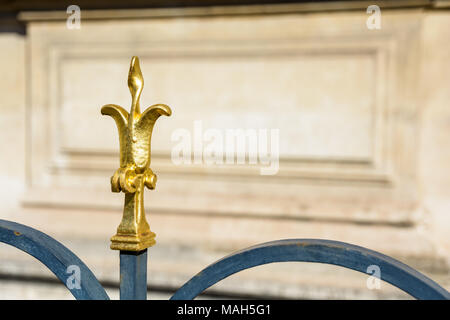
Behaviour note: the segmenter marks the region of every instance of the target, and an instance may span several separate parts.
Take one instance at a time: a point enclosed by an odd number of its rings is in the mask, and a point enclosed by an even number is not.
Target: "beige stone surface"
[[[24,202],[49,204],[73,201],[85,206],[99,206],[101,199],[112,199],[103,177],[117,166],[117,133],[110,119],[99,116],[98,108],[105,103],[130,104],[124,77],[130,55],[140,55],[146,80],[142,103],[167,103],[174,109],[173,116],[158,123],[153,136],[153,167],[160,177],[157,194],[147,196],[149,205],[156,209],[258,214],[343,220],[361,219],[379,223],[412,223],[418,201],[414,151],[414,141],[407,137],[416,130],[417,122],[410,119],[416,115],[416,82],[407,79],[417,74],[420,21],[418,11],[392,13],[385,16],[383,29],[374,33],[366,28],[366,16],[361,13],[233,17],[139,20],[109,22],[87,21],[80,30],[69,30],[60,22],[36,22],[29,25],[31,63],[31,126],[30,153],[31,189]],[[199,165],[176,166],[169,160],[174,143],[171,139],[173,132],[181,128],[191,130],[195,120],[201,120],[205,128],[280,129],[280,171],[275,176],[261,176],[254,165],[211,166]],[[62,194],[55,196],[56,185]],[[357,198],[353,193],[364,190]],[[97,190],[94,198],[90,189]],[[236,201],[228,201],[230,194]],[[81,195],[87,190],[90,195]]]
[[[450,227],[450,179],[449,168],[450,154],[448,146],[450,142],[450,125],[449,121],[450,113],[448,106],[450,99],[450,92],[449,88],[450,80],[450,44],[447,40],[450,35],[450,23],[448,14],[440,13],[427,16],[424,20],[421,73],[421,121],[419,163],[419,171],[421,176],[420,183],[422,193],[423,205],[427,213],[426,231],[434,241],[437,249],[446,259],[450,262],[450,239],[449,235]]]
[[[8,212],[10,209],[19,207],[19,199],[24,192],[25,188],[25,178],[27,173],[26,166],[26,125],[28,119],[26,115],[26,66],[25,39],[20,35],[5,33],[0,33],[0,40],[1,53],[0,60],[0,70],[2,70],[2,75],[0,78],[1,98],[0,103],[0,126],[1,130],[0,139],[0,183],[1,187],[0,198],[0,202],[2,205],[2,212]],[[8,213],[2,213],[3,216]]]
[[[158,176],[157,190],[146,192],[146,207],[152,230],[157,233],[157,245],[150,249],[149,284],[155,288],[154,297],[165,298],[185,281],[212,262],[233,251],[265,241],[289,238],[321,238],[350,242],[384,253],[406,262],[450,289],[450,248],[450,210],[449,126],[450,76],[449,13],[445,11],[382,10],[382,30],[367,30],[365,12],[355,12],[114,20],[83,20],[81,30],[67,30],[63,20],[27,22],[27,36],[0,34],[1,58],[0,146],[1,219],[9,219],[35,227],[62,241],[85,261],[103,283],[118,284],[118,253],[109,249],[109,239],[120,221],[123,196],[110,193],[109,178],[118,165],[118,140],[114,121],[99,114],[102,104],[113,103],[129,108],[130,100],[126,79],[130,56],[139,55],[145,80],[142,107],[164,102],[172,107],[173,117],[159,120],[154,132],[152,168]],[[379,291],[366,289],[366,275],[330,266],[290,263],[264,266],[232,276],[210,290],[218,296],[238,296],[298,298],[409,298],[405,294],[385,283]],[[280,170],[275,176],[261,176],[255,165],[176,165],[171,162],[172,133],[181,127],[192,131],[195,120],[201,120],[204,128],[280,129]],[[69,298],[49,280],[54,278],[44,267],[25,255],[2,245],[0,251],[0,289],[11,291],[11,298]],[[34,277],[43,281],[31,283],[5,280],[9,275]],[[111,296],[117,299],[117,289],[111,288]]]

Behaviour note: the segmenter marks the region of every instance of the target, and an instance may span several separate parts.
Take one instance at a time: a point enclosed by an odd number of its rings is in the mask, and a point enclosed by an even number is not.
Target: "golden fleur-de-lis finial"
[[[138,58],[134,56],[131,61],[128,77],[128,86],[132,97],[132,101],[130,113],[120,106],[112,104],[104,105],[101,109],[101,114],[111,116],[115,121],[119,132],[120,150],[120,167],[111,178],[111,188],[113,192],[125,192],[125,200],[123,217],[116,234],[111,239],[111,249],[129,251],[142,251],[155,243],[155,234],[151,231],[145,216],[143,198],[144,186],[154,190],[156,183],[156,176],[150,168],[151,156],[151,135],[156,120],[162,115],[171,116],[171,109],[167,105],[161,104],[152,105],[141,114],[140,109],[140,96],[143,89],[144,82]]]

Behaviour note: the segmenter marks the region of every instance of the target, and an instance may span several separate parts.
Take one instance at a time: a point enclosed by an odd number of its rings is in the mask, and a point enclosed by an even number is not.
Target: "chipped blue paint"
[[[41,262],[56,275],[59,280],[65,285],[76,299],[86,300],[90,299],[103,300],[110,299],[104,289],[91,271],[78,257],[62,244],[49,236],[39,231],[24,225],[0,219],[0,242],[6,243],[23,251],[31,255]],[[73,274],[68,267],[73,265],[78,267],[80,271],[80,285],[76,286],[70,285],[74,288],[67,287],[68,280],[72,283],[69,279]]]

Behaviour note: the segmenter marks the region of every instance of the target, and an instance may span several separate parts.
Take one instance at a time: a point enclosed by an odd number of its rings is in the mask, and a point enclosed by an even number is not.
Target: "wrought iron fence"
[[[130,114],[120,106],[111,104],[103,106],[101,110],[102,114],[111,116],[115,121],[119,132],[120,148],[120,167],[111,178],[111,188],[113,192],[125,192],[123,217],[116,234],[111,239],[111,249],[120,251],[120,299],[134,299],[143,300],[147,298],[147,248],[155,244],[155,234],[151,231],[145,216],[143,200],[144,188],[154,189],[156,185],[156,176],[150,168],[151,156],[151,136],[154,124],[161,115],[171,116],[171,108],[162,104],[153,105],[141,113],[139,100],[143,87],[143,80],[138,57],[132,57],[128,81],[132,99]],[[381,269],[380,278],[418,299],[450,299],[450,293],[435,282],[419,272],[395,259],[377,252],[358,246],[342,242],[318,239],[288,239],[263,243],[234,253],[205,268],[177,290],[171,299],[193,299],[208,288],[231,275],[246,269],[270,263],[295,261],[321,263],[339,266],[364,273],[369,265],[376,265]],[[104,300],[109,298],[105,290],[90,269],[71,251],[52,237],[30,227],[10,221],[0,220],[0,242],[6,243],[31,255],[41,262],[56,275],[76,299],[93,299]],[[74,285],[66,271],[72,266],[77,266],[78,283]]]

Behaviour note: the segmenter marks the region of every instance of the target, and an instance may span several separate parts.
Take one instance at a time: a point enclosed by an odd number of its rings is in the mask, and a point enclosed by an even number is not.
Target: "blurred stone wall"
[[[0,86],[2,94],[0,101],[0,199],[2,206],[0,217],[26,224],[48,233],[76,252],[107,287],[112,297],[117,298],[119,253],[109,250],[109,241],[120,221],[124,195],[110,193],[109,178],[118,166],[118,138],[114,121],[99,114],[102,104],[115,103],[129,109],[130,97],[126,82],[130,58],[139,55],[145,82],[141,103],[142,108],[159,102],[170,105],[174,115],[158,120],[152,139],[152,170],[159,176],[156,190],[146,192],[146,212],[152,229],[157,235],[157,245],[149,249],[149,283],[153,298],[164,298],[208,264],[233,251],[262,242],[288,238],[321,238],[348,242],[373,249],[406,262],[450,290],[450,166],[450,90],[450,12],[444,8],[381,8],[381,29],[369,30],[366,23],[369,16],[364,8],[334,11],[308,10],[301,6],[261,6],[266,9],[250,13],[252,7],[232,7],[215,11],[199,8],[81,11],[81,29],[67,29],[66,12],[21,12],[19,18],[26,27],[26,33],[0,32]],[[369,290],[366,285],[367,276],[336,267],[296,263],[262,266],[228,278],[208,291],[210,296],[231,297],[329,298],[409,298],[406,294],[383,282],[381,290]],[[279,171],[274,175],[261,175],[259,165],[174,165],[170,155],[176,143],[171,137],[178,128],[194,133],[197,121],[206,129],[279,129]],[[0,244],[0,298],[69,298],[53,275],[31,257]]]

